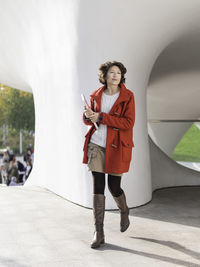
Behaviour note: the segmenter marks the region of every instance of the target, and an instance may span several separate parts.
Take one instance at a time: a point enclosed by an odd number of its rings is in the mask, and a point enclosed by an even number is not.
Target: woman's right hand
[[[94,113],[91,109],[86,107],[86,105],[84,105],[84,110],[85,112],[84,113],[87,118]]]

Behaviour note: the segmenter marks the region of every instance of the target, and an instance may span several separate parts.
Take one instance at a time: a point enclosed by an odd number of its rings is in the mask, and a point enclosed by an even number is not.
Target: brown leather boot
[[[113,197],[120,211],[120,215],[121,219],[120,224],[121,228],[120,231],[122,232],[126,231],[130,224],[129,217],[128,218],[129,213],[129,209],[126,203],[126,198],[123,190],[121,191],[123,191],[121,195],[117,197]]]
[[[104,226],[103,221],[104,221],[105,205],[105,196],[102,194],[93,194],[93,208],[94,222],[95,228],[94,235],[93,239],[91,243],[91,248],[96,248],[100,246],[100,244],[101,244],[105,243],[105,239],[103,227]]]

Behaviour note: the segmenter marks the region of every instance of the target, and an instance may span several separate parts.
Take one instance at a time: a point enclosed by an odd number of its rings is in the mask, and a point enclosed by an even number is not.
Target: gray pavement
[[[119,211],[105,211],[105,239],[106,243],[97,249],[91,249],[90,244],[93,234],[93,219],[92,210],[80,206],[72,203],[61,197],[45,189],[34,186],[26,186],[8,187],[0,185],[0,267],[77,267],[81,266],[88,267],[121,266],[125,267],[134,266],[160,267],[165,266],[200,266],[200,187],[189,187],[169,188],[155,191],[151,202],[143,206],[136,208],[130,210],[130,218],[131,224],[127,231],[122,234],[119,230]]]

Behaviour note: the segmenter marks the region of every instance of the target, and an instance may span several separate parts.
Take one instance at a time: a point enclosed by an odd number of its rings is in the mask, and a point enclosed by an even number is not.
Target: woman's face
[[[121,78],[121,71],[119,67],[117,66],[113,66],[111,67],[110,67],[107,73],[106,78],[107,85],[116,85],[120,84]]]

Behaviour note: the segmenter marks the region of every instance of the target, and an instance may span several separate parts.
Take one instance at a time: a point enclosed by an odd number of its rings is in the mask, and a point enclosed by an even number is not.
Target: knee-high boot
[[[94,222],[95,228],[94,235],[93,239],[91,243],[91,248],[96,248],[100,246],[100,244],[104,243],[105,241],[104,231],[103,229],[104,223],[105,205],[105,196],[102,194],[93,194],[93,208]]]
[[[122,232],[126,231],[130,224],[129,217],[128,218],[129,213],[129,209],[126,202],[126,198],[123,190],[121,191],[123,191],[121,195],[117,197],[113,197],[120,211],[120,218],[121,216],[120,227],[121,227],[120,230]]]

